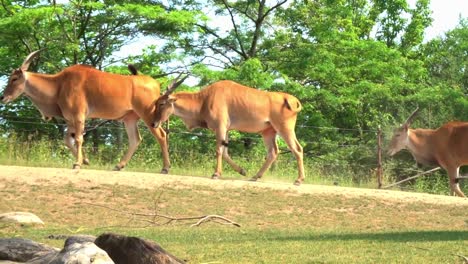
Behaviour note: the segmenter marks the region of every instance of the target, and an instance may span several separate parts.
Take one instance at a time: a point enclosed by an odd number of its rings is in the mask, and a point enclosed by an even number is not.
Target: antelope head
[[[174,111],[174,102],[178,99],[172,95],[173,91],[189,76],[187,75],[180,80],[181,75],[179,75],[168,87],[166,92],[155,101],[155,109],[153,117],[153,121],[152,126],[155,128],[159,126],[163,122],[167,121],[170,116]]]
[[[18,97],[23,93],[25,89],[25,85],[26,81],[24,73],[28,70],[29,66],[32,61],[42,50],[38,50],[29,54],[26,58],[22,64],[20,68],[13,70],[10,76],[6,87],[3,93],[0,97],[0,100],[4,103],[8,103],[14,100]]]
[[[390,143],[389,145],[388,154],[391,156],[395,155],[398,152],[406,147],[408,140],[408,130],[410,126],[412,121],[419,110],[419,106],[408,118],[401,126],[395,129]]]

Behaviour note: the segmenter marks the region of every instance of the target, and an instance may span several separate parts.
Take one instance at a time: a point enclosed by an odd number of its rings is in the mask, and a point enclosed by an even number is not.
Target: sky
[[[431,26],[425,30],[425,41],[444,35],[444,33],[456,27],[459,21],[459,17],[468,18],[468,0],[431,0],[430,7],[433,13],[432,14],[433,21]],[[409,6],[414,7],[416,0],[408,0]]]

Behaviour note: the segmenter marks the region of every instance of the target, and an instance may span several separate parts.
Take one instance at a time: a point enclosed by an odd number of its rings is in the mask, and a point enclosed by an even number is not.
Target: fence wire
[[[374,177],[377,165],[377,130],[367,130],[347,128],[315,126],[306,124],[296,124],[296,134],[301,135],[310,134],[311,130],[320,133],[329,133],[326,131],[338,131],[342,134],[353,134],[364,135],[365,139],[352,138],[348,141],[315,140],[298,136],[298,140],[304,148],[304,164],[320,164],[324,171],[337,171],[350,170],[368,175],[362,177]],[[171,123],[171,127],[167,131],[169,139],[169,151],[171,159],[187,160],[205,155],[214,155],[214,148],[216,139],[214,133],[206,129],[199,129],[192,131],[187,131],[181,124],[175,125]],[[82,148],[85,153],[100,153],[100,159],[111,163],[119,159],[128,147],[128,143],[123,123],[115,121],[105,123],[101,120],[86,123],[86,130],[96,130],[94,136],[99,135],[101,144],[96,146],[85,137],[85,143]],[[11,137],[20,148],[27,148],[23,140],[34,140],[32,135],[51,133],[55,135],[60,131],[63,137],[66,125],[62,120],[48,121],[48,122],[32,117],[3,116],[0,120],[0,134],[5,138]],[[251,160],[251,155],[256,155],[258,159],[262,159],[266,154],[262,137],[258,134],[236,133],[230,133],[229,139],[230,151],[231,156],[242,163]],[[139,122],[138,127],[143,140],[131,161],[135,159],[151,160],[160,159],[160,151],[155,139],[150,144],[156,145],[149,150],[147,140],[153,136],[143,122]],[[280,154],[277,160],[282,160],[285,165],[295,161],[294,157],[280,138],[279,142]],[[58,149],[53,151],[60,151],[66,155],[72,157],[68,150],[62,142],[62,138],[52,138]],[[244,145],[248,140],[251,148],[257,148],[257,152],[249,154]],[[26,139],[22,137],[12,138],[16,134],[29,134]],[[120,142],[116,145],[117,133],[120,133]]]
[[[383,149],[379,148],[377,142],[379,129],[364,129],[317,126],[297,123],[295,130],[299,140],[304,149],[304,161],[309,170],[317,166],[321,167],[321,173],[331,175],[345,173],[355,181],[359,182],[363,179],[375,181],[378,168],[378,152],[384,153]],[[44,121],[35,117],[19,117],[12,115],[0,116],[0,140],[16,145],[15,153],[6,154],[10,156],[21,155],[27,155],[36,140],[35,135],[63,135],[67,125],[62,120]],[[167,131],[169,139],[169,150],[171,160],[177,158],[183,162],[199,156],[208,155],[214,156],[215,136],[212,131],[205,129],[197,129],[193,131],[187,131],[181,123],[172,123]],[[128,147],[128,143],[123,122],[113,121],[104,123],[101,119],[93,122],[86,121],[86,131],[91,131],[100,137],[100,145],[94,146],[91,140],[86,140],[83,148],[85,153],[100,152],[99,160],[109,163],[113,163],[119,160]],[[384,182],[394,182],[413,175],[415,166],[410,155],[405,153],[407,160],[383,158],[384,176]],[[263,147],[263,139],[259,134],[230,133],[229,141],[230,153],[236,161],[248,161],[252,158],[242,146],[247,140],[252,147]],[[152,140],[152,147],[148,149],[148,138],[154,137],[143,123],[139,121],[138,128],[143,140],[134,156],[130,162],[136,159],[160,164],[161,156],[156,140]],[[62,138],[50,138],[50,143],[57,149],[50,149],[52,156],[66,156],[73,159]],[[290,168],[295,160],[294,156],[289,154],[287,147],[279,140],[280,151],[281,155],[278,159],[282,159],[283,165]],[[413,189],[411,181],[408,185],[398,186],[405,190]],[[257,151],[255,155],[264,157],[267,152],[263,149],[261,153]],[[120,144],[116,144],[118,132],[122,138]],[[316,135],[314,140],[300,135]],[[239,150],[233,154],[231,144]],[[340,133],[331,133],[327,131],[335,131]],[[385,136],[381,133],[382,142]],[[335,136],[329,138],[329,133]]]
[[[64,130],[67,126],[65,123],[60,123],[41,121],[37,121],[37,118],[29,117],[4,116],[0,118],[0,125],[3,123],[15,124],[34,125],[35,127],[28,128],[24,127],[18,128],[3,129],[3,133],[12,132],[20,133],[25,132],[33,132],[38,131],[38,127],[59,127]],[[296,134],[301,134],[302,129],[329,130],[365,133],[369,133],[373,135],[377,135],[378,130],[331,127],[324,127],[300,124],[296,126]],[[187,135],[197,137],[202,137],[210,139],[216,139],[213,133],[207,133],[207,128],[202,132],[198,130],[194,131],[188,131],[178,128],[174,129],[165,130],[170,135]],[[85,129],[85,133],[91,129],[108,130],[125,130],[123,124],[113,121],[97,127],[93,125],[86,124]],[[337,144],[326,142],[319,142],[320,144],[337,146],[345,148],[349,147],[364,146],[361,144]],[[254,136],[256,134],[243,134],[242,138],[262,142],[262,139],[260,135]],[[140,121],[138,127],[140,133],[149,133],[145,125]],[[301,142],[308,144],[316,143],[317,142],[304,140],[299,138]],[[28,121],[30,120],[36,120],[34,121]]]

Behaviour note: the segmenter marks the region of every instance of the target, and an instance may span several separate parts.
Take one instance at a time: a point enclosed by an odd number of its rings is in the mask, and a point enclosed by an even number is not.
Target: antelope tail
[[[138,72],[136,68],[133,64],[128,64],[128,68],[132,75],[138,75]]]
[[[301,111],[302,107],[302,106],[299,100],[295,98],[286,98],[285,96],[284,101],[284,103],[288,109],[290,109],[292,111],[297,113],[297,112]]]

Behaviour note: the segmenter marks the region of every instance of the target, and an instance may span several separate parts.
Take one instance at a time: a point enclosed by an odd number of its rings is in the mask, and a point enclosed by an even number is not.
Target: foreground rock
[[[59,251],[59,249],[48,246],[44,244],[38,243],[28,239],[18,238],[11,238],[9,239],[0,239],[0,260],[7,260],[21,262],[26,262],[35,259],[46,258],[50,255],[56,255]]]
[[[61,250],[26,239],[17,238],[5,239],[0,239],[0,260],[14,261],[18,263],[39,264],[47,263],[54,264],[88,264],[92,263],[101,264],[112,264],[114,263],[105,251],[96,246],[93,242],[94,237],[82,236],[68,238],[65,242],[64,248]],[[9,262],[1,262],[5,264]]]
[[[81,238],[77,239],[72,237],[66,240],[64,247],[57,255],[51,259],[41,259],[41,262],[36,262],[39,263],[64,264],[91,264],[89,263],[98,264],[112,264],[114,263],[107,253],[92,242],[84,240]]]
[[[95,241],[96,245],[105,250],[116,264],[136,263],[155,264],[172,264],[185,263],[185,261],[179,259],[166,251],[157,244],[151,241],[145,240],[135,237],[122,236],[108,233],[110,234],[101,234]]]
[[[33,225],[35,224],[40,225],[44,225],[44,223],[39,217],[34,214],[27,212],[10,212],[6,213],[0,214],[0,222],[12,222],[22,224],[29,224]]]
[[[166,251],[156,243],[151,241],[145,240],[135,237],[130,237],[113,234],[103,234],[97,238],[93,236],[83,235],[72,236],[67,238],[62,235],[48,237],[61,239],[66,238],[65,244],[62,250],[29,240],[20,238],[0,239],[0,263],[16,263],[41,264],[45,263],[52,264],[114,264],[131,264],[135,263],[150,264],[171,264],[186,263]]]

